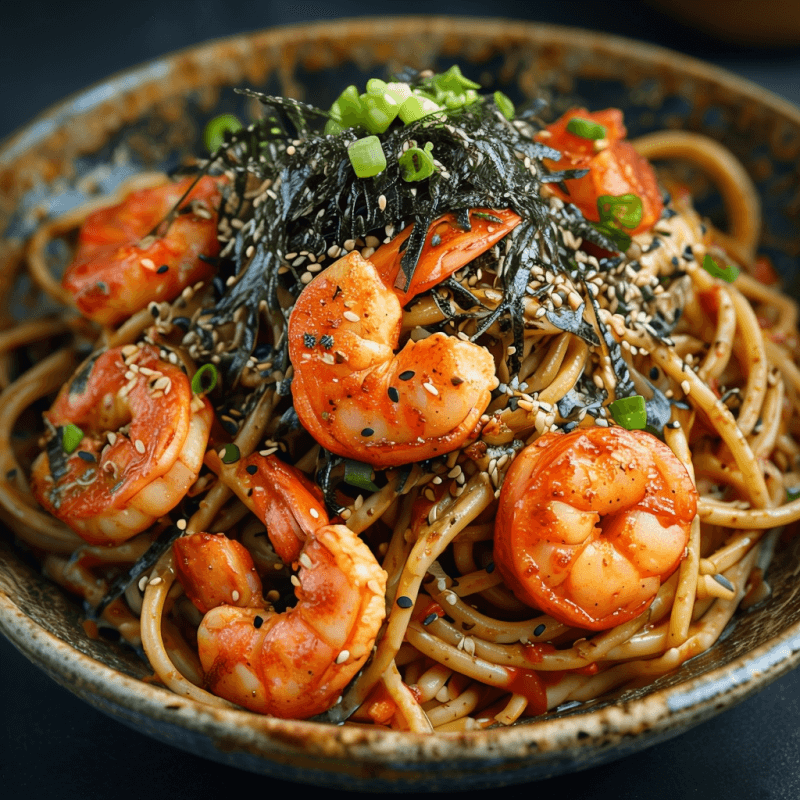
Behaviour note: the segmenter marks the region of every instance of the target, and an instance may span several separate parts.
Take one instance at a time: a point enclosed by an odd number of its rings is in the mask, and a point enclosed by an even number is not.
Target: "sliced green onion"
[[[629,430],[641,430],[645,428],[647,423],[647,416],[645,403],[645,399],[640,395],[623,398],[614,401],[608,406],[611,412],[615,421],[623,427]]]
[[[64,451],[68,454],[73,453],[79,446],[84,436],[84,432],[79,427],[72,423],[68,423],[62,430],[62,446]]]
[[[226,133],[240,130],[243,126],[237,117],[231,114],[223,114],[214,118],[207,124],[203,135],[204,143],[208,151],[213,153],[219,149],[224,143]]]
[[[571,133],[582,138],[592,140],[598,140],[606,138],[607,130],[605,126],[587,119],[580,117],[573,117],[567,122],[566,129]]]
[[[426,144],[424,149],[413,147],[408,149],[397,161],[401,171],[401,176],[404,181],[411,182],[421,181],[427,178],[435,172],[435,167],[433,158],[431,154],[434,145],[430,142]]]
[[[357,88],[354,84],[346,88],[332,105],[330,111],[331,117],[340,122],[343,129],[357,126],[361,124],[361,118],[363,113],[363,109],[360,96]]]
[[[374,95],[379,95],[381,96],[385,94],[387,89],[387,83],[382,80],[375,78],[367,80],[366,89],[367,93]]]
[[[191,384],[191,388],[193,393],[198,395],[210,393],[216,386],[218,379],[218,372],[216,367],[212,364],[205,364],[197,370],[192,379]]]
[[[222,462],[225,464],[232,464],[236,462],[240,459],[240,450],[236,444],[231,443],[225,445],[221,458]]]
[[[628,193],[620,196],[604,195],[599,196],[597,200],[597,206],[601,221],[611,225],[617,224],[629,229],[635,229],[640,223],[643,216],[643,205],[640,197],[632,193]]]
[[[515,113],[515,106],[508,96],[499,91],[494,91],[494,101],[501,113],[509,120],[513,120]]]
[[[341,123],[335,119],[331,118],[327,122],[324,129],[324,135],[335,135],[341,133],[344,129]]]
[[[388,95],[377,95],[366,93],[360,96],[363,110],[359,123],[371,133],[381,133],[385,131],[398,115],[399,105],[394,98]]]
[[[471,89],[476,90],[481,88],[479,84],[465,77],[462,73],[458,65],[454,64],[448,70],[433,77],[431,81],[437,88],[443,91],[451,91],[455,93],[463,93],[463,89]]]
[[[728,282],[732,282],[739,276],[739,269],[734,265],[730,265],[724,268],[720,267],[709,254],[705,254],[702,267],[714,277],[722,279]]]
[[[344,481],[348,484],[364,490],[373,491],[379,491],[379,487],[372,480],[374,475],[372,466],[368,464],[347,459],[344,463],[345,469]]]
[[[382,172],[386,167],[386,159],[379,138],[373,135],[356,140],[348,148],[348,155],[357,177],[363,178],[372,177]]]
[[[592,222],[592,226],[614,243],[620,252],[626,252],[631,244],[631,236],[612,224],[602,222],[596,223]]]

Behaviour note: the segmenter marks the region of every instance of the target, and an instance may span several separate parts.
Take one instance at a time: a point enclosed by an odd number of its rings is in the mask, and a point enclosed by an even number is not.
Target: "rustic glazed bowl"
[[[106,192],[135,170],[174,167],[184,154],[202,149],[198,138],[206,120],[225,110],[248,116],[247,102],[231,88],[244,85],[329,105],[343,85],[402,66],[445,68],[455,62],[489,89],[501,89],[517,101],[540,93],[551,102],[551,116],[578,102],[593,108],[622,107],[631,136],[669,126],[704,132],[722,141],[739,157],[759,187],[765,210],[761,249],[772,257],[790,290],[797,293],[800,238],[800,111],[756,86],[701,63],[652,46],[578,30],[518,22],[443,18],[403,18],[331,22],[269,30],[198,46],[110,78],[51,109],[5,143],[0,152],[0,254],[4,287],[20,259],[23,243],[43,215],[62,213],[94,191]],[[13,538],[13,520],[0,539],[0,630],[34,663],[87,702],[163,742],[250,771],[313,784],[380,791],[472,789],[526,781],[592,766],[633,752],[677,734],[753,694],[800,662],[800,543],[781,545],[768,574],[773,593],[769,602],[740,615],[715,647],[652,685],[502,729],[425,737],[402,733],[264,718],[242,711],[207,708],[141,681],[150,670],[132,651],[84,635],[81,606],[46,580]],[[700,175],[691,175],[692,187],[703,212],[724,227],[719,200]]]

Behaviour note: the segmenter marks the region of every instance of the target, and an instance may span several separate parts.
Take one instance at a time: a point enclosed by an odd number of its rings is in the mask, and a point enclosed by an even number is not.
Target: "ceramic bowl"
[[[800,111],[756,86],[707,65],[652,46],[585,31],[512,21],[428,17],[330,22],[269,30],[200,45],[117,75],[53,107],[7,141],[0,151],[0,253],[4,277],[13,273],[24,241],[42,215],[61,213],[93,190],[106,191],[133,171],[174,166],[186,152],[197,151],[204,121],[225,110],[248,116],[246,101],[231,88],[249,86],[329,104],[343,86],[403,65],[444,68],[456,63],[490,89],[500,89],[517,101],[538,93],[550,100],[552,116],[572,104],[622,107],[631,136],[668,126],[704,132],[722,141],[739,157],[759,188],[765,210],[762,244],[795,294],[798,286],[797,257],[800,240]],[[206,708],[142,681],[149,669],[129,650],[85,636],[80,605],[47,581],[7,529],[0,541],[0,630],[35,664],[92,705],[163,742],[250,771],[319,785],[378,790],[479,788],[521,782],[596,765],[662,741],[739,702],[800,662],[800,544],[783,544],[768,575],[774,593],[767,603],[740,615],[715,647],[647,687],[503,729],[425,737],[401,733],[263,718],[243,711]],[[724,227],[719,200],[698,175],[692,185],[703,212]]]

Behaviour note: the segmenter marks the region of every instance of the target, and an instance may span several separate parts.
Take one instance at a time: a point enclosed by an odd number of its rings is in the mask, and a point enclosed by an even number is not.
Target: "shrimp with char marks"
[[[251,710],[285,718],[309,718],[330,708],[370,655],[385,614],[386,575],[365,543],[344,525],[330,524],[322,504],[308,506],[307,487],[300,483],[292,488],[285,479],[279,485],[271,479],[277,471],[285,478],[293,471],[275,460],[255,454],[241,461],[234,471],[248,477],[248,485],[265,487],[266,495],[257,501],[259,507],[270,508],[267,498],[281,495],[282,513],[265,520],[275,550],[293,550],[292,541],[299,542],[296,558],[299,570],[293,580],[297,602],[295,606],[279,614],[262,598],[263,590],[248,550],[225,536],[200,533],[178,539],[173,545],[178,576],[192,602],[205,614],[198,631],[198,650],[207,688],[215,694]],[[302,523],[288,524],[292,508],[298,508]],[[306,534],[305,529],[314,521],[314,529]]]
[[[224,179],[205,176],[196,181],[191,177],[178,182],[133,192],[120,204],[97,211],[86,219],[79,234],[76,252],[62,279],[62,285],[72,296],[80,312],[94,321],[110,326],[126,319],[153,301],[172,301],[186,288],[215,274],[211,261],[221,251],[217,236],[217,216]]]
[[[143,531],[180,502],[199,474],[214,414],[206,398],[193,394],[188,376],[178,367],[162,359],[153,345],[129,346],[106,350],[86,362],[62,390],[45,416],[51,432],[48,445],[32,465],[31,488],[40,504],[91,544],[120,543]],[[70,454],[63,447],[63,430],[71,423],[80,429],[81,441]]]
[[[564,434],[547,433],[521,452],[510,467],[501,492],[495,528],[494,559],[502,575],[518,598],[568,625],[599,631],[626,622],[647,610],[662,583],[675,571],[685,554],[691,525],[696,513],[698,494],[684,466],[667,446],[648,432],[618,428],[593,427]]]

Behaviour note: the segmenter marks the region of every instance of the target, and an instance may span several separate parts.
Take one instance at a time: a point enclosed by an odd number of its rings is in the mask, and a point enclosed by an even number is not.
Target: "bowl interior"
[[[576,30],[493,20],[409,19],[348,21],[271,30],[198,46],[114,77],[60,104],[10,139],[0,151],[0,252],[7,275],[18,262],[25,242],[43,216],[57,215],[144,169],[172,169],[189,153],[202,151],[201,134],[208,119],[227,111],[246,119],[257,113],[257,101],[235,93],[233,87],[250,87],[269,94],[289,94],[327,108],[344,86],[405,67],[444,69],[455,63],[489,90],[500,89],[518,103],[542,96],[551,119],[570,106],[622,108],[630,136],[665,128],[682,128],[708,134],[727,145],[754,179],[762,199],[764,226],[760,250],[772,259],[790,291],[800,295],[797,255],[800,244],[800,112],[733,76],[658,48]],[[437,785],[445,779],[441,764],[448,759],[447,786],[477,787],[476,775],[494,783],[529,779],[619,756],[676,732],[748,694],[796,664],[799,658],[800,590],[796,577],[800,556],[798,540],[780,544],[768,577],[774,593],[768,603],[739,615],[718,644],[656,683],[512,727],[469,736],[443,736],[436,747],[400,735],[374,732],[356,737],[313,723],[276,723],[239,712],[205,713],[180,700],[180,722],[166,722],[161,712],[175,698],[156,688],[113,678],[114,674],[140,680],[150,669],[130,649],[85,635],[81,606],[43,578],[30,555],[13,544],[10,529],[0,544],[0,588],[9,602],[0,608],[0,629],[58,680],[68,683],[84,668],[81,690],[89,700],[131,722],[157,719],[153,734],[189,747],[227,735],[224,758],[245,768],[345,787],[359,767],[352,764],[354,753],[373,770],[364,785],[394,777],[392,786]],[[21,278],[8,287],[5,319],[45,313],[48,304]],[[719,196],[702,174],[684,172],[700,210],[725,229],[724,210]],[[69,645],[65,663],[46,655],[53,643],[48,634]],[[301,752],[317,754],[301,775],[292,772]],[[223,750],[213,745],[206,754],[223,759]],[[758,670],[747,668],[761,657]]]

